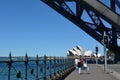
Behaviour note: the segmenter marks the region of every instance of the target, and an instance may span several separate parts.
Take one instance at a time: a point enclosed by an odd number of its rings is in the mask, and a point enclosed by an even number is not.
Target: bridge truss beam
[[[100,14],[89,5],[88,5],[82,1],[85,1],[83,0],[40,0],[43,2],[48,5],[48,6],[52,8],[59,13],[72,22],[87,33],[88,34],[103,45],[102,41],[104,33],[103,35],[104,30],[105,31],[109,38],[109,43],[108,41],[109,45],[108,44],[107,48],[113,51],[114,53],[115,51],[115,62],[119,61],[120,59],[120,48],[117,43],[117,39],[119,39],[120,37],[120,26],[118,24],[114,25],[111,21],[109,22],[107,18],[103,16],[100,16],[103,14]],[[113,11],[113,13],[117,14],[118,18],[120,18],[120,17],[119,13],[116,13],[115,10],[115,5],[117,5],[120,10],[120,2],[117,0],[111,0],[110,3],[111,8],[108,9]],[[89,22],[82,19],[82,16],[84,13],[85,10],[86,12],[91,20],[93,21],[91,22]],[[75,13],[72,9],[74,8],[69,7],[68,2],[75,3],[76,12]],[[112,28],[107,27],[102,20],[103,18],[106,22],[110,23],[111,27]],[[102,2],[101,3],[103,6]]]

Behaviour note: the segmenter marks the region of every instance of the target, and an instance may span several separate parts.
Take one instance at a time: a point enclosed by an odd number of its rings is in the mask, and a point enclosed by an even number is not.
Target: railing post
[[[60,60],[59,62],[60,57],[58,57],[57,62],[58,66],[57,64],[58,69],[58,73],[60,73]]]
[[[62,64],[62,57],[60,57],[60,71],[61,73],[63,68],[62,67],[63,62]]]
[[[66,67],[65,62],[66,64],[66,60],[64,56],[63,58],[63,62],[64,66],[63,64],[64,70],[65,72]]]
[[[61,57],[61,61],[62,67],[62,73],[64,70],[64,61],[63,57]]]
[[[46,55],[44,55],[44,80],[46,80]]]
[[[8,67],[8,80],[10,80],[11,68],[12,62],[11,51],[9,54]]]
[[[39,58],[37,54],[36,59],[36,80],[39,80],[38,75],[38,64]]]
[[[49,74],[50,78],[52,77],[51,72],[51,68],[52,64],[51,55],[50,57],[50,61],[49,59],[50,63],[50,76]]]
[[[54,55],[54,77],[56,74],[56,57]]]
[[[27,80],[27,70],[28,62],[28,58],[27,53],[26,53],[24,61],[25,65],[25,80]]]
[[[66,57],[64,57],[65,59],[65,70],[66,70],[68,65],[66,65],[67,61]]]

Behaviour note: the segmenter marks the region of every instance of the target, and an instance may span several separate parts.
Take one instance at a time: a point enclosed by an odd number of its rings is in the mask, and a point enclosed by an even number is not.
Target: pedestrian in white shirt
[[[78,69],[78,65],[79,59],[76,58],[75,61],[75,65],[76,69]]]

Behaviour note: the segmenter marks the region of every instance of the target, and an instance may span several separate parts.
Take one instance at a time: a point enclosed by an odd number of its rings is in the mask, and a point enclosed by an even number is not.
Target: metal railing
[[[65,78],[70,72],[74,70],[74,60],[73,58],[61,57],[56,57],[48,56],[44,55],[43,57],[39,57],[38,55],[35,57],[28,57],[27,54],[25,56],[21,57],[12,57],[10,52],[9,57],[8,57],[4,60],[1,59],[0,62],[0,80],[2,79],[3,80],[61,80]]]

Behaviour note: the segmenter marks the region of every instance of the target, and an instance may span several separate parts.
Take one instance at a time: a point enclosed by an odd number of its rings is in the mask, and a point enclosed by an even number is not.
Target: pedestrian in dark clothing
[[[81,73],[81,69],[83,65],[83,62],[81,58],[80,61],[78,63],[78,73],[80,74]]]

